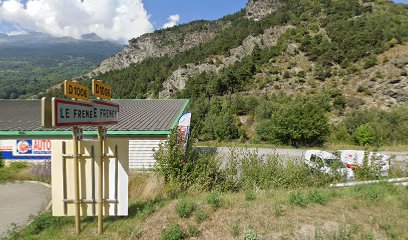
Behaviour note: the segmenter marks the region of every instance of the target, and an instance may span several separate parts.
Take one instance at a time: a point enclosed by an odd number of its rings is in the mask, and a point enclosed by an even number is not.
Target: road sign
[[[65,79],[64,86],[64,95],[69,98],[73,98],[83,100],[88,100],[89,98],[89,88],[80,84],[79,83],[66,80]]]
[[[98,126],[113,125],[118,123],[119,111],[119,105],[110,102],[106,102],[101,100],[95,100],[88,102],[77,101],[69,100],[65,100],[54,98],[52,100],[52,108],[51,112],[52,118],[52,126],[55,127],[78,126]]]
[[[93,80],[92,83],[92,91],[94,96],[99,98],[102,99],[111,100],[112,98],[112,88],[98,80]]]

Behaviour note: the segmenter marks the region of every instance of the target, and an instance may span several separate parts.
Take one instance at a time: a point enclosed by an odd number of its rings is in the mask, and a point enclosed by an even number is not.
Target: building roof
[[[181,99],[167,100],[112,100],[120,105],[119,122],[117,125],[112,125],[107,127],[110,134],[130,135],[137,134],[142,134],[149,135],[154,134],[165,135],[169,134],[172,128],[176,125],[178,120],[183,113],[188,104],[189,100]],[[72,128],[67,127],[63,128],[45,129],[41,128],[41,100],[0,100],[0,107],[1,111],[0,118],[0,136],[9,135],[44,135],[48,134],[59,135],[70,135]],[[96,127],[83,127],[84,131],[88,131],[88,134],[95,133]]]

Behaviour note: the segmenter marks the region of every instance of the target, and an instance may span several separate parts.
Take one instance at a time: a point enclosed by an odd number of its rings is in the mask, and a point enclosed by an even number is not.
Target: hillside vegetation
[[[156,98],[164,92],[169,93],[171,97],[192,99],[189,109],[193,112],[194,132],[201,140],[218,140],[222,141],[238,139],[242,141],[265,142],[295,145],[317,145],[330,141],[337,141],[365,145],[406,144],[408,111],[405,106],[408,101],[408,6],[384,0],[367,1],[351,0],[333,0],[271,1],[264,0],[274,11],[263,11],[268,13],[255,20],[249,17],[246,9],[213,22],[199,21],[169,29],[157,31],[148,36],[159,39],[171,33],[176,33],[185,42],[184,36],[214,28],[214,36],[193,47],[181,48],[179,53],[144,59],[123,69],[109,71],[92,77],[105,81],[114,88],[115,98]],[[357,141],[356,131],[368,134],[370,140]],[[90,85],[89,78],[85,77],[81,81]],[[163,46],[174,44],[163,40]],[[398,128],[395,132],[391,126]],[[48,94],[56,94],[59,90]]]
[[[85,74],[97,65],[104,59],[122,50],[122,46],[118,44],[100,39],[94,39],[78,40],[70,38],[55,38],[46,34],[38,33],[30,33],[26,35],[12,36],[0,36],[0,83],[2,87],[0,89],[0,99],[5,99],[28,98],[39,93],[64,80],[69,79]]]

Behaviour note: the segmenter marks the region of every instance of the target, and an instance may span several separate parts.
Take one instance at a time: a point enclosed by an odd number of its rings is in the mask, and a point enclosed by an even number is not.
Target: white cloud
[[[10,36],[24,35],[28,33],[27,32],[23,30],[16,30],[18,31],[13,31],[7,32],[7,35]]]
[[[175,15],[170,15],[168,18],[168,22],[163,25],[162,27],[163,29],[166,28],[172,27],[176,25],[180,20],[180,16],[177,14]]]
[[[40,0],[28,0],[25,6],[18,0],[0,1],[0,20],[11,22],[20,28],[32,31],[36,31],[48,33],[55,36],[69,36],[77,38],[86,33],[95,33],[101,37],[107,39],[111,39],[124,41],[154,30],[153,26],[150,21],[150,17],[144,8],[142,0]]]

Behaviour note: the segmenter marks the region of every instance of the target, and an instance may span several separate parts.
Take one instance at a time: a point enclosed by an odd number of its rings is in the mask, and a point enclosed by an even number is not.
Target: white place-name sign
[[[119,119],[119,105],[109,102],[99,100],[95,100],[88,102],[81,101],[65,100],[54,98],[52,100],[52,126],[55,127],[78,126],[82,126],[87,125],[95,126],[112,125],[117,124]]]

